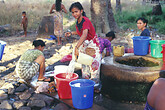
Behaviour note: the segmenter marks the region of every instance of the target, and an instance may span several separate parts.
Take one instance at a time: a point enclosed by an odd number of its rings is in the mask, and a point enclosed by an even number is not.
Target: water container
[[[3,55],[4,49],[6,45],[6,42],[0,40],[0,60],[1,60]]]
[[[68,84],[71,86],[72,98],[73,106],[78,109],[84,109],[91,108],[93,104],[93,100],[94,86],[95,82],[91,80],[87,79],[79,79],[77,80],[72,81]]]
[[[69,85],[70,82],[74,80],[78,79],[78,74],[74,73],[73,74],[71,78],[70,79],[66,79],[66,73],[58,73],[60,74],[56,74],[55,77],[57,85],[58,94],[59,98],[64,99],[71,99],[72,98],[71,91],[71,87]]]
[[[144,36],[135,36],[132,38],[133,40],[134,53],[135,55],[139,55],[143,56],[148,54],[149,48],[149,41],[152,39],[150,37]]]
[[[161,60],[165,61],[165,44],[163,44],[162,47],[162,51],[161,52],[163,55],[163,59]],[[164,63],[163,62],[163,64],[164,64]],[[164,65],[164,67],[165,67],[165,66]]]
[[[165,44],[165,40],[152,40],[150,41],[151,47],[151,56],[157,58],[162,58],[162,52],[161,54],[162,48],[162,44]]]

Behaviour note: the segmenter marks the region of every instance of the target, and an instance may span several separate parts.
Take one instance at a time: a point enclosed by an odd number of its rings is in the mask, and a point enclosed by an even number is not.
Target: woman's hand
[[[75,47],[75,54],[74,52],[75,56],[76,61],[79,55],[79,52],[77,47]]]
[[[65,35],[65,37],[69,37],[73,34],[70,32],[66,32]]]

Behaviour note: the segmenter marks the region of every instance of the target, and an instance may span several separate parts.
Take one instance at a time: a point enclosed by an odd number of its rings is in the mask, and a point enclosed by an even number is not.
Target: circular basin
[[[135,56],[135,55],[131,53],[127,53],[129,54],[126,54],[122,57],[114,57],[112,56],[103,58],[102,60],[101,71],[102,91],[102,93],[107,95],[112,98],[118,100],[137,101],[146,101],[146,97],[150,88],[152,84],[159,76],[159,71],[161,70],[162,66],[162,60],[153,58],[150,56]]]

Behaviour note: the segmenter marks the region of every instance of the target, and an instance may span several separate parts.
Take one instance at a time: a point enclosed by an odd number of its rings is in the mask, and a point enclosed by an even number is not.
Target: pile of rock
[[[0,110],[34,110],[66,110],[70,110],[70,108],[65,104],[56,99],[45,94],[37,94],[34,89],[22,83],[16,82],[6,82],[0,89]]]

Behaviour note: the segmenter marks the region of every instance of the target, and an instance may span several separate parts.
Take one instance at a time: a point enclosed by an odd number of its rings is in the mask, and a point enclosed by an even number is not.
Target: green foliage
[[[154,28],[158,28],[156,29],[160,32],[159,33],[165,34],[165,24],[164,26],[165,22],[164,20],[165,18],[165,9],[163,5],[162,4],[162,8],[163,14],[161,15],[152,15],[152,7],[148,5],[142,6],[138,5],[140,6],[131,6],[132,11],[131,11],[127,8],[131,8],[129,7],[122,7],[125,9],[121,12],[123,13],[114,13],[114,16],[117,23],[122,30],[126,30],[130,28],[136,30],[137,28],[136,23],[136,19],[140,17],[143,17],[147,19],[148,21],[148,26],[152,26]],[[124,4],[123,6],[125,6]]]
[[[75,28],[76,23],[76,21],[74,24],[70,26],[70,30],[72,31],[76,31],[76,26]]]

